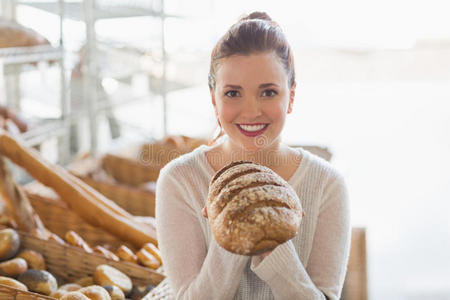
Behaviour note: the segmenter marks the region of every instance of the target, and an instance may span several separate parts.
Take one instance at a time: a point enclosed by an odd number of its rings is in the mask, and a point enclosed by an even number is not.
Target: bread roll
[[[45,270],[46,268],[45,261],[42,255],[34,250],[26,249],[22,251],[17,255],[17,258],[23,258],[27,263],[28,264],[28,268],[32,269]]]
[[[92,277],[88,276],[81,278],[76,281],[75,283],[82,286],[82,287],[86,287],[92,285],[94,285],[94,281]]]
[[[94,282],[99,285],[103,286],[108,285],[114,285],[118,287],[126,294],[130,292],[132,288],[132,282],[130,278],[126,275],[120,271],[108,265],[99,265],[96,269],[94,273]]]
[[[18,233],[13,229],[9,228],[5,228],[7,229],[0,230],[0,261],[6,260],[11,258],[15,256],[17,253],[19,249],[20,245],[20,237]]]
[[[74,283],[71,283],[60,286],[56,291],[51,293],[50,296],[51,297],[59,299],[60,298],[64,295],[70,292],[77,291],[82,288],[82,286],[78,284]]]
[[[30,291],[35,292],[46,295],[50,295],[52,293],[57,290],[57,282],[54,276],[50,273],[46,271],[42,270],[38,270],[30,269],[25,272],[18,277],[18,280],[27,286]]]
[[[111,300],[124,300],[125,298],[125,296],[122,290],[116,286],[112,285],[106,285],[102,287],[110,294]]]
[[[64,294],[61,298],[58,299],[62,300],[91,300],[87,296],[77,291],[71,291],[73,292],[68,292]]]
[[[94,251],[92,249],[76,232],[72,231],[67,231],[65,237],[67,242],[72,245],[84,249],[86,252],[91,253]]]
[[[0,263],[0,275],[12,277],[15,277],[25,272],[28,268],[27,263],[24,259],[20,258],[16,258]]]
[[[133,252],[133,251],[124,245],[122,245],[117,249],[116,253],[119,258],[125,261],[126,261],[130,262],[138,264],[137,257]]]
[[[115,254],[103,247],[98,245],[99,246],[95,246],[93,249],[94,252],[100,254],[109,259],[115,261],[119,261],[120,259]]]
[[[161,255],[159,250],[154,244],[150,243],[146,243],[143,247],[143,249],[144,249],[151,254],[162,264],[162,262]]]
[[[96,285],[90,285],[92,286],[85,287],[77,291],[88,297],[89,299],[94,300],[111,300],[111,298],[109,294],[103,287]]]
[[[210,183],[207,206],[209,222],[214,236],[219,245],[231,252],[243,255],[257,255],[272,250],[277,246],[294,237],[297,233],[302,216],[302,208],[297,194],[287,182],[269,168],[249,162],[240,161],[231,163],[217,172]]]
[[[136,255],[137,255],[139,263],[140,263],[145,266],[156,270],[157,269],[161,266],[160,262],[150,253],[148,252],[143,248],[139,250]]]
[[[7,277],[0,276],[0,284],[6,285],[23,291],[28,291],[27,287],[23,284],[20,282],[14,279]]]

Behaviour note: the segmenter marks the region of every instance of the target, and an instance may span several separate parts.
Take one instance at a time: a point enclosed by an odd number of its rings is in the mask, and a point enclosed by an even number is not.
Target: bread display
[[[302,208],[298,196],[289,184],[269,168],[249,162],[240,161],[231,163],[217,172],[210,183],[207,205],[209,222],[215,239],[222,247],[231,252],[243,255],[256,255],[272,250],[277,246],[294,237],[297,233],[302,217]]]
[[[63,199],[68,203],[71,208],[92,225],[99,226],[110,232],[123,240],[128,241],[139,247],[148,242],[157,243],[155,229],[134,220],[132,215],[128,213],[116,204],[82,181],[69,173],[64,169],[56,165],[51,164],[42,158],[38,152],[31,148],[26,147],[7,133],[1,130],[0,135],[0,154],[6,156],[14,163],[24,168],[32,176],[37,180],[50,187]]]
[[[2,19],[0,19],[0,48],[17,47],[24,47],[42,45],[47,45],[49,44],[48,40],[41,35],[35,31],[29,28],[23,26],[15,22]]]

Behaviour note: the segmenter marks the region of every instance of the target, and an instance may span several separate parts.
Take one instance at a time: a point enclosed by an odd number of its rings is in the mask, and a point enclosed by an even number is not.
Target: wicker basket
[[[123,244],[129,245],[122,241],[102,228],[91,225],[70,209],[65,202],[61,200],[53,190],[35,181],[24,186],[23,188],[30,201],[31,204],[36,212],[40,217],[46,228],[60,237],[64,237],[67,231],[72,230],[76,232],[87,242],[92,246],[99,245],[107,245],[116,248]]]
[[[150,172],[143,167],[136,167],[136,163],[127,163],[128,159],[118,157],[110,155],[107,155],[102,158],[96,158],[90,157],[74,162],[69,168],[70,172],[107,197],[112,200],[121,207],[133,215],[146,216],[155,216],[155,183],[151,182],[143,186],[134,186],[125,184],[117,181],[108,175],[102,166],[104,161],[108,161],[110,166],[115,164],[117,170],[123,170],[121,174],[126,174],[131,177],[135,176],[143,179]]]
[[[55,298],[50,297],[35,293],[31,292],[27,292],[16,289],[6,285],[0,284],[0,300],[33,300],[50,299],[54,300]]]
[[[90,254],[79,248],[68,245],[61,245],[55,242],[42,240],[25,233],[19,232],[21,239],[21,244],[22,248],[32,249],[40,253],[44,256],[48,271],[54,275],[63,279],[68,282],[73,282],[85,276],[92,276],[97,266],[103,264],[108,264],[128,275],[132,281],[134,285],[157,285],[165,279],[164,275],[150,269],[128,262],[118,262],[109,260],[102,256],[94,253]],[[16,290],[16,289],[2,285],[0,288],[0,299],[55,299],[50,297],[46,297],[38,294]]]

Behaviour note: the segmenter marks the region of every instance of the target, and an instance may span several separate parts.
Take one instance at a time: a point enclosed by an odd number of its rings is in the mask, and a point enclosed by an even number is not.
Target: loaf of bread
[[[287,182],[269,168],[249,162],[240,161],[231,163],[217,172],[210,182],[207,207],[209,220],[214,237],[220,246],[231,252],[243,255],[257,255],[272,250],[277,246],[296,236],[302,217],[302,208],[297,194]]]
[[[25,27],[15,22],[2,19],[0,19],[0,48],[13,47],[33,46],[40,45],[44,45],[49,44],[48,40],[34,30]]]

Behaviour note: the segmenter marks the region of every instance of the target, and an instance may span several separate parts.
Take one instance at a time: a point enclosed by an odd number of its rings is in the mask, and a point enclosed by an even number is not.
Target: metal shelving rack
[[[166,52],[165,39],[165,23],[167,18],[179,18],[179,16],[164,13],[164,0],[133,1],[113,0],[85,0],[83,1],[64,2],[64,16],[75,21],[82,21],[85,25],[86,40],[84,51],[83,69],[85,73],[83,77],[83,95],[85,110],[89,120],[90,144],[90,150],[95,153],[98,148],[98,113],[116,106],[118,101],[103,100],[98,89],[102,71],[98,61],[100,48],[105,47],[120,49],[114,41],[105,41],[98,38],[96,27],[97,21],[120,18],[149,17],[159,21],[160,25],[159,39],[160,47],[157,51],[161,55],[158,58],[162,72],[159,78],[149,78],[149,87],[152,93],[161,97],[162,105],[162,119],[163,135],[167,134],[167,93],[188,86],[177,82],[167,82],[166,64],[169,58]],[[34,1],[30,2],[22,0],[18,3],[25,3],[29,6],[59,15],[58,3]],[[138,56],[142,56],[146,54],[144,50],[136,48],[131,50]],[[129,99],[119,102],[135,101],[137,97],[129,97]]]
[[[162,119],[162,135],[167,135],[167,97],[170,92],[188,87],[189,83],[169,81],[167,77],[167,65],[170,58],[166,50],[165,22],[169,18],[182,18],[181,16],[166,14],[164,8],[164,0],[143,0],[137,1],[115,0],[58,0],[51,1],[46,0],[8,0],[14,2],[14,5],[25,5],[54,14],[60,17],[61,32],[64,19],[68,19],[82,22],[85,27],[85,40],[82,70],[83,70],[81,94],[61,103],[64,113],[64,126],[44,126],[40,128],[41,132],[26,137],[34,143],[45,138],[47,132],[62,132],[61,128],[69,127],[80,118],[88,119],[89,128],[89,136],[90,151],[94,153],[98,150],[99,115],[107,110],[111,111],[114,107],[144,98],[161,99],[160,105],[162,110],[158,117]],[[134,95],[130,92],[127,96],[117,99],[106,99],[104,94],[99,88],[103,73],[102,67],[99,62],[99,52],[106,48],[126,52],[139,58],[146,57],[151,52],[151,56],[158,65],[157,77],[141,69],[140,72],[146,73],[148,84],[148,95]],[[147,49],[142,47],[120,43],[113,39],[107,40],[98,36],[96,25],[98,21],[120,18],[133,18],[135,17],[150,17],[155,23],[159,23],[158,29],[152,28],[151,34],[158,36],[149,39],[154,49]],[[64,55],[63,39],[61,34],[60,48],[58,52],[62,60]],[[119,76],[132,78],[132,70],[119,70],[125,72]],[[127,92],[126,80],[119,81],[121,88]],[[70,141],[65,149],[66,153],[70,153]],[[64,99],[67,99],[67,86],[66,82]],[[23,56],[24,59],[30,59],[29,53]],[[43,51],[43,55],[51,55],[51,52]],[[82,103],[76,103],[78,96]],[[125,127],[131,124],[120,124]],[[77,109],[76,104],[82,107]]]
[[[88,94],[84,96],[89,98],[89,112],[91,139],[91,150],[95,152],[97,148],[97,137],[98,127],[96,114],[99,110],[110,108],[115,103],[105,104],[101,104],[99,100],[98,92],[95,88],[100,70],[95,59],[100,46],[115,47],[114,41],[99,41],[97,35],[95,28],[96,22],[100,20],[120,18],[143,17],[147,17],[159,19],[160,23],[160,38],[159,36],[162,70],[161,78],[150,80],[150,88],[162,97],[163,130],[163,135],[167,134],[167,93],[171,90],[185,87],[182,85],[167,81],[166,70],[167,56],[165,46],[165,20],[168,18],[178,18],[179,16],[165,14],[163,0],[135,1],[128,1],[112,0],[108,1],[90,0],[83,1],[83,12],[81,11],[79,7],[73,6],[69,14],[73,19],[79,19],[84,12],[84,19],[86,26],[86,54],[85,69],[89,75],[84,77],[85,84],[91,87],[86,90]],[[138,56],[145,54],[137,48],[133,50]]]
[[[27,146],[38,146],[48,139],[53,137],[57,137],[59,141],[58,150],[58,162],[62,164],[68,163],[69,157],[69,140],[68,133],[70,113],[70,100],[67,93],[67,87],[68,81],[66,71],[64,49],[64,42],[62,36],[63,28],[64,4],[62,0],[59,0],[55,6],[61,18],[59,23],[60,37],[57,46],[45,45],[26,47],[0,48],[0,60],[2,61],[4,74],[7,78],[5,84],[8,86],[10,93],[7,98],[7,105],[17,110],[20,108],[21,94],[20,79],[20,75],[24,72],[35,70],[38,64],[44,62],[50,64],[59,66],[59,91],[60,118],[47,120],[39,120],[32,129],[25,133],[21,136]],[[15,0],[1,0],[1,7],[0,12],[3,18],[16,21],[16,6],[20,3]]]

